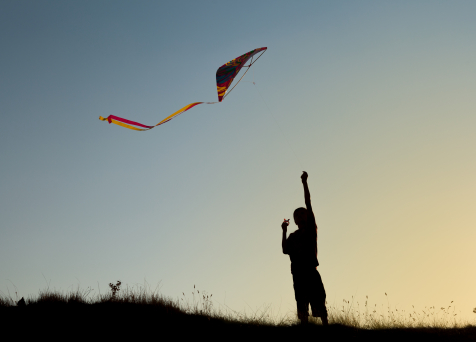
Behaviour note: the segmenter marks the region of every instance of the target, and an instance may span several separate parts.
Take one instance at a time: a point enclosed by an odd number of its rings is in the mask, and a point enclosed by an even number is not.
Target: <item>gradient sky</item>
[[[300,174],[306,169],[318,227],[319,267],[331,306],[353,296],[361,303],[368,294],[370,303],[387,306],[386,291],[391,305],[401,309],[448,306],[452,300],[461,316],[474,321],[472,310],[476,305],[476,149],[476,26],[474,1],[270,1],[140,1],[85,1],[77,2],[0,1],[0,14],[0,290],[26,297],[46,288],[45,278],[55,290],[91,287],[106,293],[108,283],[120,280],[127,286],[147,283],[173,299],[196,288],[212,293],[216,306],[225,304],[236,310],[254,310],[268,304],[280,315],[296,311],[288,256],[281,254],[281,221],[304,203]],[[251,49],[268,46],[268,50],[229,97],[220,105],[198,106],[150,132],[137,132],[101,122],[97,117],[112,114],[152,125],[190,102],[216,100],[215,72],[219,66]]]

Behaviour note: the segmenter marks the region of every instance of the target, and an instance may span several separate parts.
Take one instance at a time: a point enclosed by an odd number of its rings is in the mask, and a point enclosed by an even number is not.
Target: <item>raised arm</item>
[[[310,194],[307,182],[308,175],[307,172],[303,171],[303,173],[301,176],[302,181],[304,189],[305,201],[306,206],[307,210],[308,220],[310,220],[315,228],[315,230],[313,229],[317,235],[317,225],[315,221],[315,218],[311,204]]]
[[[307,182],[308,175],[307,172],[303,171],[303,173],[301,176],[302,181],[304,189],[305,204],[306,204],[307,209],[312,211],[311,201],[310,196],[310,194]]]
[[[287,236],[286,238],[287,232],[287,227],[289,223],[289,220],[284,219],[284,221],[281,226],[282,228],[282,248],[283,254],[288,254],[287,247]]]

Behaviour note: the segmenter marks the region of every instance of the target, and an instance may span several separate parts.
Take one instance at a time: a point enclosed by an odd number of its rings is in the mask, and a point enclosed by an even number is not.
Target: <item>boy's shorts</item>
[[[316,268],[304,271],[293,272],[293,277],[295,297],[297,304],[298,316],[300,319],[309,315],[308,309],[310,304],[312,311],[312,316],[317,317],[327,317],[327,312],[325,304],[326,296],[325,290],[319,273]]]

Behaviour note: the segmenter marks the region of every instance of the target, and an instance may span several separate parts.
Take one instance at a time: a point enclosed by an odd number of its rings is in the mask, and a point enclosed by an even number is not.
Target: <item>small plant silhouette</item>
[[[109,287],[111,288],[112,298],[115,298],[116,294],[116,293],[120,291],[121,281],[116,281],[118,282],[114,285],[113,283],[109,283]]]

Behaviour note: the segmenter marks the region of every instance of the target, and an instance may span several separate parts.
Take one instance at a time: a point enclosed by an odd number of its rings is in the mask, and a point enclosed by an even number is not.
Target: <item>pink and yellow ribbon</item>
[[[218,102],[196,102],[187,105],[164,119],[157,124],[153,126],[149,126],[133,121],[122,118],[114,115],[110,115],[106,118],[100,116],[99,119],[111,123],[130,129],[138,131],[146,131],[163,124],[171,120],[182,113],[192,108],[197,105],[205,103],[206,104],[213,104]],[[141,126],[143,128],[137,128]]]

